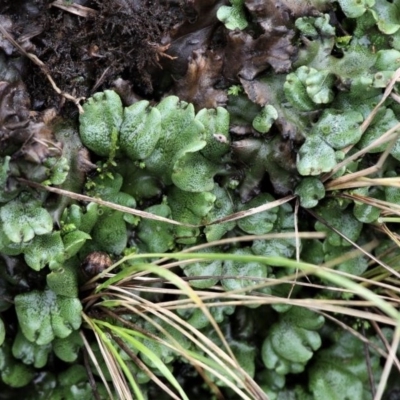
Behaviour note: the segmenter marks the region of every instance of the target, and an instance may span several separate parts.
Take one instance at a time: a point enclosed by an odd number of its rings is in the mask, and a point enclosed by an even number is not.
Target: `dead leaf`
[[[24,84],[20,81],[12,83],[2,81],[0,84],[0,155],[12,155],[14,158],[19,157],[23,157],[26,161],[38,164],[42,163],[47,157],[59,154],[61,150],[60,146],[55,140],[52,130],[43,122],[43,118],[48,119],[48,113],[45,112],[34,121],[30,117],[30,100]]]
[[[277,32],[279,31],[283,33],[285,29],[289,29],[293,27],[296,19],[303,16],[310,15],[318,15],[318,11],[314,4],[309,0],[297,1],[299,0],[246,0],[245,5],[254,19],[263,29],[266,33]],[[326,5],[320,6],[320,11],[326,10]]]
[[[174,93],[180,98],[195,105],[196,109],[209,108],[214,108],[225,105],[227,101],[227,96],[225,90],[215,89],[215,85],[220,78],[222,66],[222,58],[220,53],[211,51],[197,50],[193,54],[189,61],[188,69],[184,77],[176,82]]]
[[[212,35],[213,27],[209,26],[199,30],[173,39],[167,53],[176,58],[172,60],[164,59],[161,63],[164,70],[168,70],[172,76],[178,78],[182,77],[186,74],[189,60],[193,53],[194,52],[203,48],[207,48]]]
[[[7,154],[15,150],[28,139],[29,135],[27,128],[29,124],[29,112],[30,100],[25,87],[22,82],[9,83],[9,82],[2,81],[0,84],[0,150],[1,154]]]
[[[245,5],[252,17],[253,21],[257,23],[263,31],[262,35],[256,36],[237,30],[228,32],[224,72],[224,76],[231,81],[236,81],[239,77],[250,81],[261,72],[271,66],[276,73],[283,73],[289,71],[296,54],[296,49],[291,42],[294,36],[294,23],[297,18],[307,15],[318,15],[319,11],[310,1],[276,0],[246,0]]]
[[[141,100],[143,100],[143,98],[138,95],[138,94],[134,92],[132,85],[128,80],[125,80],[121,78],[117,78],[116,80],[112,82],[112,89],[116,91],[121,98],[125,106],[129,106]]]
[[[255,39],[250,35],[242,31],[229,31],[227,38],[227,44],[225,52],[224,69],[224,76],[231,81],[237,81],[239,77],[248,80],[252,80],[260,73],[265,70],[270,66],[278,73],[286,72],[290,69],[292,62],[291,60],[295,53],[295,49],[291,42],[293,35],[293,31],[287,31],[284,35],[280,34],[264,34]]]
[[[227,0],[187,0],[182,7],[186,17],[183,21],[172,28],[164,37],[162,41],[163,44],[170,43],[168,54],[177,58],[173,60],[163,60],[162,64],[163,68],[168,70],[176,78],[183,77],[186,73],[189,60],[193,53],[198,50],[208,48],[214,32],[216,28],[220,23],[216,16],[217,11],[219,7],[227,2]]]
[[[171,38],[178,38],[214,25],[219,22],[216,16],[217,11],[223,4],[229,4],[228,0],[186,0],[182,8],[186,16],[186,19],[171,30]]]
[[[30,122],[27,129],[29,136],[18,152],[14,154],[14,158],[17,156],[22,156],[25,160],[35,164],[42,164],[48,157],[57,156],[62,152],[61,144],[55,142],[55,141],[52,129],[43,123],[36,123]]]

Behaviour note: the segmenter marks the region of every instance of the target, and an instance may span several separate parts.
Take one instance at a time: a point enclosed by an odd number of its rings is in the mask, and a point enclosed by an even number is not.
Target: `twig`
[[[111,67],[111,65],[104,70],[102,74],[97,80],[95,84],[91,90],[91,93],[94,93],[98,88],[104,81],[107,74]]]
[[[60,0],[57,0],[52,3],[49,5],[63,10],[71,13],[78,16],[86,18],[93,18],[97,16],[98,12],[94,9],[77,4],[73,3],[74,4],[64,4],[66,3]]]
[[[47,67],[37,56],[32,53],[27,52],[6,30],[3,26],[0,25],[0,31],[5,38],[15,47],[19,50],[18,51],[28,58],[36,65],[37,65],[44,74],[49,81],[56,93],[68,100],[73,102],[77,107],[81,115],[84,111],[81,105],[80,106],[80,102],[86,98],[82,97],[77,98],[67,93],[62,91],[56,84],[51,76],[49,71]]]
[[[87,202],[91,202],[119,211],[141,217],[171,224],[190,227],[194,227],[196,226],[178,222],[174,220],[155,215],[147,212],[138,210],[128,207],[119,205],[111,202],[88,196],[76,193],[53,187],[47,186],[21,178],[17,178],[18,181],[36,189],[44,190],[61,195],[66,196],[75,200]]]
[[[204,224],[194,225],[180,222],[143,211],[138,210],[96,198],[72,192],[58,188],[44,185],[22,178],[15,178],[20,182],[34,188],[47,191],[71,198],[75,200],[87,202],[93,202],[98,204],[115,210],[134,215],[147,219],[150,219],[175,225],[189,227],[202,227],[240,219],[281,205],[295,198],[297,196],[287,196],[281,199],[253,208],[235,213],[223,218]]]

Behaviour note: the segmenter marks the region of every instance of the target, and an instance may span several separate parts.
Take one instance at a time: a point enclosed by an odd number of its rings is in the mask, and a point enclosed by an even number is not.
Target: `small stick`
[[[159,216],[143,211],[138,210],[128,207],[119,205],[111,202],[88,196],[68,191],[54,187],[44,185],[21,178],[16,178],[18,181],[36,189],[44,190],[74,199],[74,200],[86,202],[93,202],[106,207],[119,211],[137,216],[162,222],[164,222],[176,225],[190,227],[197,227],[194,225],[186,224],[167,218]]]
[[[49,81],[56,93],[60,95],[66,99],[73,102],[77,107],[80,114],[85,113],[82,107],[79,102],[85,99],[85,97],[81,97],[77,98],[67,93],[62,91],[56,84],[51,76],[47,67],[37,56],[32,53],[27,52],[6,30],[3,26],[0,25],[0,31],[5,38],[15,47],[19,50],[18,51],[30,59],[33,63],[39,67]]]
[[[58,0],[51,2],[50,6],[56,7],[75,15],[86,18],[91,18],[95,17],[98,13],[97,11],[91,8],[87,7],[78,4],[72,3],[74,4],[64,4],[64,2],[59,0]]]

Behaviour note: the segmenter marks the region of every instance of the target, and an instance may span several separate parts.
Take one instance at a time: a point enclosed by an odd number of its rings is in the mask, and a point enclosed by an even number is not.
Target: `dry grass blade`
[[[348,179],[344,179],[338,178],[337,180],[329,182],[326,186],[326,190],[340,190],[358,188],[376,186],[396,187],[400,189],[400,179],[396,177],[397,178],[368,178],[363,175],[355,180],[354,174],[350,174],[343,177],[344,178],[350,178]],[[359,173],[364,173],[364,171],[359,171]]]
[[[326,174],[322,178],[323,183],[327,180],[343,167],[347,165],[352,161],[362,156],[375,147],[391,140],[395,137],[397,137],[397,135],[392,136],[392,134],[400,130],[400,123],[390,129],[379,138],[369,145],[364,148],[358,152],[347,158],[334,167],[332,171]],[[395,84],[397,83],[400,77],[400,68],[396,70],[387,86],[381,99],[371,112],[369,116],[365,120],[362,124],[360,128],[363,133],[364,133],[371,123],[375,117],[380,108],[389,96],[390,96]],[[355,145],[351,145],[344,149],[341,150],[347,154]]]
[[[192,364],[196,365],[196,360],[188,357],[184,348],[159,324],[152,318],[146,315],[146,312],[150,313],[157,317],[181,333],[212,359],[224,372],[224,376],[231,376],[235,383],[233,387],[231,382],[218,376],[221,379],[235,391],[241,391],[237,386],[244,385],[250,392],[255,392],[259,399],[266,399],[265,395],[252,379],[240,366],[235,359],[228,355],[199,331],[193,327],[177,315],[168,310],[159,303],[153,303],[122,289],[117,287],[112,287],[115,291],[125,295],[115,295],[119,298],[124,301],[124,307],[139,315],[150,323],[160,332],[172,342],[168,346],[181,354],[189,360]],[[132,306],[130,297],[136,298],[136,303]],[[136,304],[140,302],[140,311]],[[244,393],[241,393],[242,398],[247,398],[247,396],[243,397]],[[211,371],[215,376],[215,371]],[[195,303],[192,307],[196,307]]]
[[[192,253],[199,250],[207,248],[214,247],[223,246],[229,244],[233,244],[243,242],[251,242],[255,240],[261,240],[284,239],[289,239],[298,237],[300,239],[324,239],[326,236],[326,234],[322,232],[297,232],[280,232],[272,233],[261,235],[247,235],[217,240],[215,241],[193,246],[182,250],[181,253]]]
[[[82,331],[80,331],[80,335],[83,341],[86,350],[101,379],[104,384],[110,399],[113,400],[114,398],[108,383],[104,376],[103,372],[100,367],[96,357],[93,352],[91,347]]]
[[[386,215],[400,215],[400,206],[394,203],[389,202],[367,196],[363,196],[358,194],[353,194],[344,193],[337,196],[346,199],[350,199],[356,202],[359,202],[373,206],[380,209],[385,212]],[[380,221],[378,217],[378,224]]]
[[[90,388],[91,386],[92,394],[95,400],[101,400],[101,397],[98,391],[98,389],[89,360],[89,356],[87,351],[86,348],[83,348],[83,363],[88,377]]]
[[[111,353],[107,349],[107,348],[99,334],[98,329],[88,317],[84,314],[82,314],[84,319],[88,324],[91,328],[96,338],[101,354],[109,372],[113,379],[113,384],[116,391],[120,399],[129,400],[133,399],[130,393],[129,387],[126,382],[120,369]]]
[[[185,224],[166,218],[155,215],[147,212],[134,209],[124,206],[119,205],[111,202],[88,196],[53,187],[41,185],[41,184],[27,180],[22,178],[18,178],[18,181],[34,188],[43,190],[54,193],[71,198],[75,200],[87,202],[91,202],[119,211],[137,216],[148,219],[169,223],[175,225],[190,227],[196,227],[193,225]]]
[[[203,226],[207,226],[227,222],[238,220],[258,213],[277,207],[290,201],[297,196],[287,196],[281,199],[256,207],[250,209],[237,212],[230,215],[211,222]]]
[[[157,385],[174,400],[180,400],[180,398],[168,388],[168,386],[163,383],[141,360],[137,355],[133,353],[129,347],[125,344],[126,343],[114,334],[111,335],[115,341],[120,347],[134,362],[137,367],[142,371]]]
[[[382,224],[381,227],[381,228],[390,238],[396,245],[400,247],[400,240],[399,235],[393,232],[388,228],[386,224]]]
[[[392,141],[398,139],[398,131],[400,131],[400,122],[386,132],[381,136],[370,144],[357,152],[348,157],[335,166],[332,171],[324,175],[321,180],[324,182],[328,180],[332,176],[342,168],[354,161],[362,157],[369,151],[381,145]],[[369,173],[375,172],[378,170],[374,165]],[[343,177],[342,181],[347,178]],[[364,176],[366,173],[364,170]]]
[[[383,344],[387,351],[388,353],[390,350],[390,344],[386,338],[384,334],[379,326],[376,321],[371,321],[371,324],[374,328]],[[397,357],[394,360],[394,362],[398,371],[400,372],[400,362]],[[385,359],[387,357],[386,355]]]
[[[388,353],[374,343],[367,339],[364,335],[360,333],[356,330],[346,324],[335,317],[331,315],[324,312],[320,312],[320,314],[324,316],[325,318],[329,319],[339,326],[345,330],[349,332],[354,336],[356,337],[365,344],[372,348],[383,357],[386,358],[388,355]]]
[[[98,13],[97,11],[91,8],[83,6],[79,4],[72,3],[68,4],[64,1],[60,0],[57,0],[52,2],[49,6],[57,7],[58,8],[71,13],[72,14],[82,17],[87,18],[91,18],[95,17]]]
[[[176,225],[188,227],[200,227],[232,221],[244,218],[251,215],[274,208],[286,203],[296,197],[294,196],[287,196],[284,198],[258,207],[232,214],[228,216],[211,222],[207,224],[197,225],[186,224],[167,218],[159,216],[143,211],[134,209],[97,198],[84,195],[53,187],[47,186],[31,181],[22,178],[18,178],[18,181],[34,188],[54,193],[71,198],[78,201],[91,202],[119,211],[144,218]]]
[[[301,261],[300,260],[300,245],[301,245],[298,227],[298,212],[300,205],[299,198],[296,199],[296,200],[294,212],[294,218],[295,238],[296,259],[297,262]],[[293,283],[290,291],[288,295],[289,299],[291,297],[294,289],[296,285],[297,280],[299,276],[299,271],[300,270],[296,269],[295,277],[295,281]]]
[[[400,339],[400,323],[398,320],[391,346],[389,351],[389,355],[386,361],[376,393],[373,400],[380,400],[382,399],[389,375],[395,359],[397,359],[396,353],[399,347]]]
[[[358,257],[371,251],[379,245],[379,240],[375,239],[364,245],[359,248],[355,249],[344,254],[331,260],[327,261],[320,266],[322,266],[326,268],[332,268],[342,263],[347,261]]]
[[[380,108],[386,100],[391,94],[395,84],[399,81],[400,75],[400,68],[394,72],[394,73],[388,84],[385,89],[385,90],[381,99],[378,103],[374,108],[370,114],[366,119],[361,126],[362,133],[363,131],[364,133],[373,120]]]
[[[374,376],[372,369],[371,360],[370,348],[369,348],[367,343],[363,342],[364,347],[364,351],[369,382],[371,394],[373,396],[375,396],[376,390],[376,388]],[[362,333],[365,337],[365,329],[364,325],[362,325],[361,329]]]
[[[240,301],[224,302],[223,304],[217,303],[210,303],[209,306],[213,307],[233,305],[239,306],[264,305],[273,305],[284,304],[306,308],[319,312],[329,312],[337,315],[339,314],[361,319],[366,319],[389,325],[390,326],[395,326],[393,319],[382,315],[381,314],[368,312],[349,307],[354,303],[347,300],[342,300],[343,306],[336,304],[331,304],[336,302],[327,300],[315,301],[315,299],[295,299],[281,298],[253,299],[244,299]],[[374,302],[360,302],[356,305],[360,307],[374,307]]]
[[[379,281],[368,279],[365,278],[361,276],[357,276],[347,273],[343,271],[333,271],[329,269],[332,272],[339,276],[343,276],[353,280],[353,281],[357,282],[358,285],[366,287],[371,286],[375,286],[378,288],[387,289],[391,289],[396,292],[400,293],[400,288],[389,285]],[[320,266],[319,268],[323,269],[324,270],[329,270],[324,267]]]
[[[374,279],[368,279],[361,277],[354,277],[354,280],[358,281],[360,286],[367,288],[375,286],[377,288],[383,289],[381,290],[384,291],[389,291],[392,293],[400,293],[400,289],[397,284],[397,282],[396,281],[396,286],[391,285],[393,284],[388,284],[374,277]],[[389,296],[389,299],[394,301],[395,300],[393,296]],[[390,273],[389,272],[385,271],[385,276]]]
[[[322,223],[334,232],[336,233],[344,239],[354,247],[361,251],[365,255],[369,258],[373,260],[384,268],[386,269],[399,278],[400,278],[400,273],[399,273],[394,269],[373,255],[369,252],[365,250],[360,246],[356,243],[351,240],[343,234],[337,229],[330,225],[326,220],[319,216],[317,214],[310,210],[308,210],[309,213],[313,215],[316,219]]]
[[[347,174],[325,184],[326,190],[335,190],[362,187],[368,186],[372,186],[372,183],[368,184],[368,178],[364,178],[367,176],[377,172],[381,169],[390,153],[390,152],[398,139],[398,134],[394,134],[385,150],[379,158],[378,162],[374,165],[368,168],[353,173]],[[372,143],[375,147],[382,144],[383,140],[386,136],[386,133]],[[364,151],[368,148],[366,147],[361,151]],[[390,132],[391,130],[387,131]]]

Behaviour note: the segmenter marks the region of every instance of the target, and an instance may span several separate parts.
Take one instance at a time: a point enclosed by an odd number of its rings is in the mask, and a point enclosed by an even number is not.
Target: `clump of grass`
[[[223,333],[210,312],[210,307],[275,305],[282,304],[307,308],[320,314],[364,343],[367,365],[370,351],[374,351],[386,360],[379,382],[375,389],[373,371],[369,369],[371,390],[374,400],[382,399],[391,370],[395,367],[400,373],[400,362],[396,353],[400,339],[399,288],[399,235],[391,229],[391,224],[399,222],[400,209],[397,204],[347,191],[351,189],[374,186],[400,187],[400,178],[384,178],[377,176],[398,136],[400,125],[396,125],[367,147],[349,156],[330,173],[323,177],[325,188],[333,198],[367,204],[381,210],[380,218],[370,227],[375,230],[377,238],[361,246],[353,242],[337,229],[326,224],[353,246],[349,251],[334,259],[318,265],[301,261],[299,247],[301,239],[323,238],[324,234],[313,232],[299,232],[297,228],[291,232],[229,238],[196,246],[177,253],[131,254],[123,258],[89,282],[86,286],[99,282],[95,290],[83,301],[87,305],[84,314],[85,326],[94,332],[103,358],[112,377],[113,386],[119,398],[145,398],[130,365],[130,361],[173,399],[188,398],[180,384],[159,356],[142,344],[146,340],[168,348],[192,365],[218,399],[224,397],[215,380],[222,382],[242,399],[268,399],[267,394],[238,362]],[[205,277],[183,278],[173,271],[177,266],[216,260],[243,262],[256,262],[288,270],[287,274],[280,278],[258,278],[250,276],[239,276],[255,283],[235,290],[226,291],[219,284],[207,290],[193,289],[189,281]],[[229,252],[198,252],[204,249],[260,239],[281,239],[286,237],[295,238],[297,246],[296,260],[278,257],[233,254]],[[332,178],[335,172],[352,161],[362,158],[370,149],[388,143],[376,165],[354,173],[348,173],[338,178]],[[219,347],[199,330],[184,320],[176,311],[185,309],[200,309],[211,325],[223,346]],[[264,293],[262,289],[276,287],[282,284],[308,288],[318,292],[331,291],[339,295],[334,298],[312,296],[296,298],[292,290],[285,296]],[[360,277],[334,269],[340,264],[361,255],[369,259],[369,268]],[[226,222],[246,217],[293,200],[293,195],[276,202],[229,216],[218,222]],[[362,129],[366,130],[386,98],[390,95],[397,78],[400,74],[400,70],[395,74],[382,99],[364,123]],[[360,323],[367,322],[381,339],[380,345],[369,338],[364,329],[356,330],[348,323],[355,320]],[[113,389],[109,387],[99,364],[91,351],[89,342],[85,341],[86,347],[98,372],[112,397]],[[392,242],[392,246],[376,256],[373,252],[386,235]],[[125,318],[124,313],[151,324],[154,330],[149,331]],[[169,327],[184,336],[191,344],[190,349],[183,346],[165,326]],[[385,326],[394,328],[391,343],[385,337],[382,330]],[[153,301],[145,298],[149,292],[155,295],[163,295],[167,300]],[[138,354],[152,361],[151,369]],[[317,213],[311,213],[315,218],[326,223]],[[128,355],[129,362],[120,355],[121,351]],[[230,275],[228,279],[240,279]]]
[[[129,354],[124,343],[128,343],[140,353],[152,360],[156,368],[176,392],[172,392],[136,355],[131,354],[131,358],[150,378],[173,398],[187,398],[179,384],[162,361],[138,340],[146,338],[169,348],[191,363],[210,386],[210,390],[221,396],[220,390],[207,379],[206,372],[214,375],[244,399],[267,398],[266,394],[238,363],[218,326],[209,311],[209,307],[232,305],[242,306],[284,304],[309,308],[329,318],[370,346],[374,345],[365,337],[339,320],[338,315],[345,315],[370,322],[376,327],[381,324],[396,327],[392,343],[389,348],[378,347],[379,353],[388,359],[375,398],[380,399],[392,365],[400,365],[395,352],[399,338],[400,316],[395,301],[386,295],[376,294],[373,289],[390,286],[378,281],[351,275],[332,269],[343,261],[343,256],[324,265],[315,265],[277,257],[245,256],[226,253],[196,253],[189,251],[170,254],[136,254],[125,257],[111,267],[105,274],[129,261],[136,264],[124,268],[99,285],[88,301],[95,297],[99,300],[85,314],[85,320],[94,332],[113,377],[113,383],[121,398],[129,398],[128,393],[133,392],[139,398],[143,398],[128,365],[118,354],[118,346]],[[175,261],[212,260],[218,259],[248,262],[254,261],[299,271],[282,279],[264,279],[251,286],[232,291],[224,291],[218,286],[210,290],[193,290],[187,282],[169,270],[177,265]],[[311,287],[317,289],[331,289],[344,294],[351,294],[355,300],[347,300],[279,297],[260,293],[261,289],[283,283]],[[224,349],[220,348],[176,314],[174,311],[185,308],[199,308],[207,317],[224,344]],[[161,320],[182,333],[195,345],[196,351],[184,349],[157,321]],[[156,328],[157,334],[144,331],[120,316],[120,309],[146,320]],[[153,302],[146,299],[139,294],[150,290],[154,293],[170,294],[176,296],[178,300]],[[302,277],[315,275],[325,282],[333,283],[334,287],[305,282]],[[113,322],[106,322],[88,315],[95,310],[106,319],[111,317]],[[143,259],[163,260],[163,265],[159,266],[154,263],[142,263]],[[163,281],[162,288],[149,288],[148,284],[155,281]],[[364,249],[349,253],[347,257],[354,257]]]

